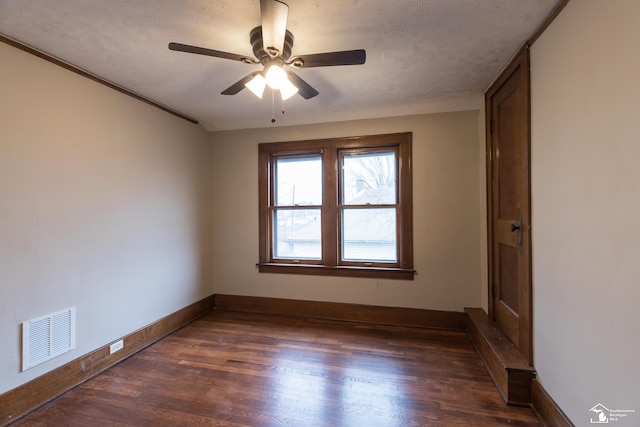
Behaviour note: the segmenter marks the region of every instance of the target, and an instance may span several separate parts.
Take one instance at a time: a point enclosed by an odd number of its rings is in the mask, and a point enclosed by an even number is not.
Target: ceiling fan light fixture
[[[269,67],[266,73],[266,81],[267,85],[273,89],[279,89],[288,83],[290,84],[286,72],[279,66],[274,64]]]
[[[259,98],[261,99],[263,95],[265,88],[267,84],[267,80],[263,77],[261,73],[257,73],[253,78],[253,79],[246,83],[245,84],[246,87]]]
[[[290,98],[297,93],[298,93],[299,89],[292,83],[287,79],[287,80],[283,82],[282,86],[280,87],[280,91],[281,97],[283,101],[288,99]]]

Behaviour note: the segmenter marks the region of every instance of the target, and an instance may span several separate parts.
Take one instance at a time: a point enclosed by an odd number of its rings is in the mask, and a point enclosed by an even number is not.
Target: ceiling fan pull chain
[[[274,123],[276,122],[275,115],[275,100],[274,102],[275,93],[274,95],[275,90],[273,89],[271,89],[272,97],[272,117],[271,122]]]
[[[285,113],[284,102],[284,98],[283,100],[281,96],[280,100],[281,98],[281,111],[284,116]]]

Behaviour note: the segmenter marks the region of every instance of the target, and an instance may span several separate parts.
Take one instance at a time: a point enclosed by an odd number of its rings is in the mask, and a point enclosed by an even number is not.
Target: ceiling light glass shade
[[[280,91],[282,100],[287,100],[298,92],[298,88],[294,85],[287,79],[281,84]]]
[[[271,65],[267,71],[266,76],[266,81],[269,86],[273,89],[280,89],[284,85],[289,84],[288,78],[286,73],[283,69],[276,65]]]
[[[245,84],[245,86],[259,98],[261,99],[263,95],[265,88],[267,84],[267,80],[261,75],[263,74],[257,73],[254,78]]]

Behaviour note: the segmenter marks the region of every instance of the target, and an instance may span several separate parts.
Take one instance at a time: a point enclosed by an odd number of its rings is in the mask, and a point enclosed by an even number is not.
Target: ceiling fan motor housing
[[[294,36],[290,31],[286,30],[283,51],[279,53],[275,48],[273,52],[266,52],[263,46],[262,26],[258,26],[251,30],[250,35],[250,41],[255,56],[263,65],[270,59],[274,57],[280,57],[285,61],[290,58],[294,40]]]

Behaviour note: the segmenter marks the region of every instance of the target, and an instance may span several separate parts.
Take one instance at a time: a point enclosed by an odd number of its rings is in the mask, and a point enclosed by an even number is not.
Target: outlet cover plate
[[[112,354],[124,348],[124,343],[122,339],[110,345],[110,354]]]

